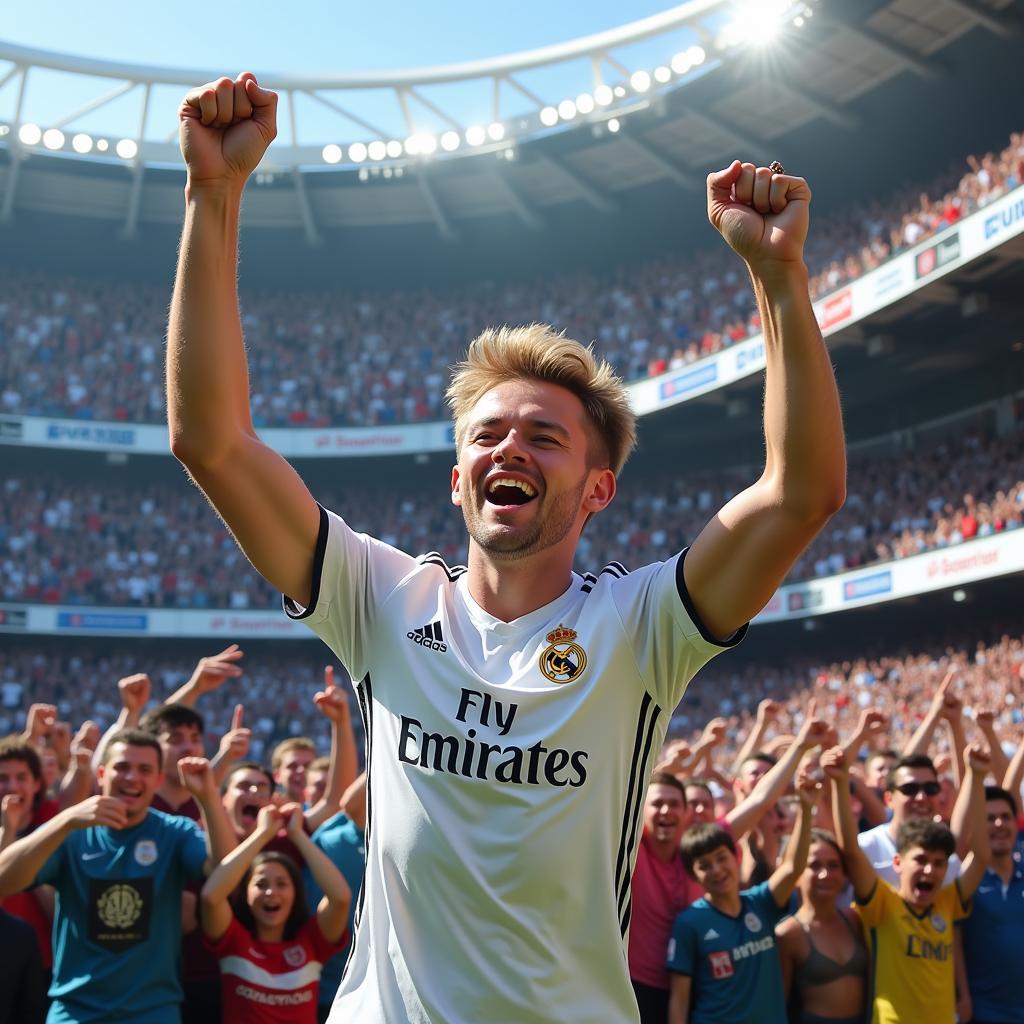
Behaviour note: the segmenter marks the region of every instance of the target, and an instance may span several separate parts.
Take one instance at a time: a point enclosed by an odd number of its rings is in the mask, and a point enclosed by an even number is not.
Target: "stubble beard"
[[[489,555],[503,561],[518,561],[534,555],[560,543],[569,533],[575,524],[586,486],[585,477],[575,489],[550,498],[550,507],[537,515],[533,522],[521,532],[506,532],[486,522],[483,515],[483,501],[474,491],[470,501],[463,501],[463,513],[467,531],[476,545]]]

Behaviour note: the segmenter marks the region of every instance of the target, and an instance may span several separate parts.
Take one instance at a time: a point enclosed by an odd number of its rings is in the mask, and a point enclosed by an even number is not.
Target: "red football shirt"
[[[669,989],[670,979],[666,966],[668,946],[676,916],[704,893],[688,873],[678,852],[668,864],[662,861],[648,849],[648,838],[645,832],[640,843],[631,891],[632,902],[628,954],[630,979],[656,988]]]
[[[290,941],[267,942],[254,938],[235,918],[219,942],[208,944],[220,961],[223,1024],[316,1024],[319,982],[323,962],[342,949],[348,941],[347,932],[337,945],[328,941],[321,932],[314,915],[303,926],[296,937]]]

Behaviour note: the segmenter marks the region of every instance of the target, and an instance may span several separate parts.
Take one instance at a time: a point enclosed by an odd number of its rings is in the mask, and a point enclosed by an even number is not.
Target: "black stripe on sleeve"
[[[329,533],[329,520],[326,510],[318,504],[320,520],[317,540],[314,552],[312,571],[311,590],[308,605],[303,609],[289,596],[283,594],[283,603],[286,614],[292,619],[301,620],[311,615],[316,609],[320,594],[322,573]]]
[[[676,586],[682,603],[688,615],[697,628],[700,635],[706,642],[722,648],[730,648],[738,644],[746,634],[749,623],[743,625],[728,638],[721,640],[712,635],[701,619],[693,603],[685,582],[683,568],[685,558],[689,548],[685,548],[678,557],[676,569]]]

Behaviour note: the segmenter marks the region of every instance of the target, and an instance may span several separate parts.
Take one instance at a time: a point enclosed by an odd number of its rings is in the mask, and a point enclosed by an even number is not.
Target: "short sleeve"
[[[177,839],[179,855],[185,876],[190,880],[201,880],[204,876],[204,867],[209,855],[205,834],[193,820],[181,817],[174,817],[170,819],[172,826],[178,833]]]
[[[375,612],[400,581],[416,568],[417,562],[413,557],[367,535],[356,533],[338,515],[321,508],[319,533],[314,558],[310,604],[303,608],[288,596],[284,596],[284,610],[291,618],[304,621],[337,655],[353,680],[359,680],[366,676],[368,644],[372,635]]]
[[[970,899],[964,900],[961,892],[959,879],[955,879],[952,883],[940,892],[940,897],[948,897],[948,907],[946,911],[952,921],[957,922],[969,917],[972,909],[972,903]]]
[[[316,958],[320,963],[324,963],[348,945],[349,939],[348,928],[345,929],[338,943],[334,943],[327,939],[321,930],[318,918],[314,912],[302,928],[307,941],[312,949]]]
[[[668,561],[648,565],[614,580],[612,584],[615,605],[627,636],[631,641],[635,659],[652,695],[663,708],[675,709],[689,682],[701,667],[719,653],[739,643],[746,631],[746,625],[724,642],[717,641],[700,622],[685,586],[682,569],[686,550]]]
[[[229,926],[223,935],[216,942],[212,941],[204,935],[203,941],[205,946],[218,958],[223,958],[246,948],[252,941],[251,937],[244,927],[240,924],[236,918],[232,917]]]
[[[866,928],[876,927],[885,918],[887,913],[891,908],[893,900],[899,901],[899,897],[888,883],[879,877],[866,900],[862,902],[855,899],[854,909]]]
[[[772,892],[769,880],[747,890],[744,894],[748,899],[758,915],[764,918],[772,927],[791,914],[798,905],[793,895],[784,906],[779,907]]]
[[[690,976],[694,976],[697,957],[696,942],[697,938],[686,910],[675,918],[668,948],[666,965],[668,970],[672,972]]]

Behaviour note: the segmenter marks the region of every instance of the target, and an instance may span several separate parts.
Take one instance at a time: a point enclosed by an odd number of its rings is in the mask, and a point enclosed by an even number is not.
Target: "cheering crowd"
[[[730,676],[713,667],[690,687],[647,790],[639,855],[633,880],[629,964],[644,1022],[949,1020],[1006,1022],[1019,1021],[1024,998],[1013,962],[1024,919],[1024,875],[1017,861],[1017,808],[1024,769],[1024,641],[1017,635],[972,648],[813,667],[789,676],[748,669]],[[289,665],[289,684],[269,691],[236,644],[199,661],[184,680],[166,667],[105,679],[106,693],[78,687],[56,664],[0,655],[0,693],[4,702],[0,746],[0,893],[3,897],[0,1021],[34,1024],[53,1000],[52,1020],[100,1021],[128,1006],[139,1020],[308,1021],[325,1016],[340,975],[362,869],[364,790],[348,689],[324,669],[316,690],[310,665]],[[308,708],[288,723],[289,738],[278,741],[256,725],[281,702],[305,691]],[[53,704],[25,702],[50,692]]]
[[[454,291],[418,290],[390,293],[246,294],[242,302],[255,426],[260,427],[362,426],[446,419],[442,398],[450,366],[485,324],[548,322],[577,338],[590,339],[627,381],[683,367],[761,330],[746,277],[723,249],[716,249],[601,273],[582,272],[519,284],[473,286]],[[162,362],[167,300],[165,289],[126,283],[11,274],[0,283],[0,413],[157,423],[165,421]],[[1024,178],[1024,137],[1015,131],[1002,151],[967,158],[967,170],[943,174],[933,182],[817,219],[806,252],[812,298],[825,294],[1017,187]]]
[[[269,608],[281,600],[253,570],[196,490],[180,485],[154,484],[130,488],[98,482],[85,486],[48,477],[8,478],[0,489],[0,599],[11,601],[183,608]],[[1024,452],[1019,431],[998,440],[971,435],[922,446],[900,457],[851,459],[847,503],[801,557],[789,578],[801,581],[1018,528],[1024,519]],[[732,471],[706,479],[647,478],[641,472],[626,474],[617,502],[582,536],[576,559],[583,571],[618,557],[630,566],[665,559],[693,540],[714,510],[749,481]],[[435,549],[451,562],[465,562],[465,537],[459,517],[441,488],[433,497],[381,485],[360,490],[358,504],[350,494],[318,494],[325,506],[338,509],[355,528],[368,530],[387,542],[414,553]]]

